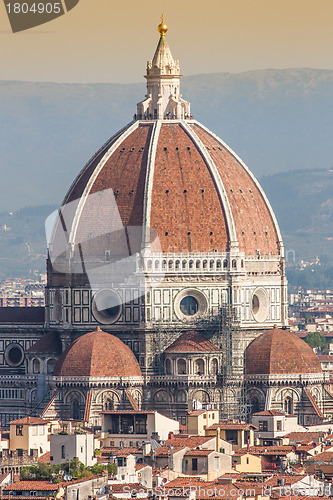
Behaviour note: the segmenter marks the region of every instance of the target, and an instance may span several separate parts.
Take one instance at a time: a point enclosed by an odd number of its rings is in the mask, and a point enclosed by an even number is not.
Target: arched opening
[[[218,361],[217,359],[213,359],[211,365],[211,375],[217,375],[218,373]]]
[[[33,362],[33,373],[36,374],[40,374],[40,361],[38,359],[34,359]]]
[[[79,401],[75,398],[70,403],[70,418],[74,419],[75,420],[80,420],[80,405]]]
[[[170,398],[169,399],[169,395],[166,391],[162,390],[160,391],[158,391],[154,396],[154,401],[157,402],[168,402]]]
[[[48,374],[52,374],[55,366],[56,364],[56,360],[54,359],[49,359],[47,362],[47,372]]]
[[[186,368],[186,361],[183,359],[179,359],[177,362],[177,372],[179,375],[186,374],[187,369]]]
[[[179,391],[178,391],[176,395],[176,402],[182,403],[186,403],[186,395],[185,391],[181,391],[183,390]]]
[[[103,406],[104,406],[104,410],[113,410],[114,408],[114,400],[107,398],[109,399],[106,399]]]
[[[289,396],[285,398],[284,405],[284,409],[285,413],[290,415],[293,414],[293,399]]]
[[[260,411],[260,405],[258,397],[253,397],[251,400],[251,414],[256,413]]]
[[[195,373],[198,375],[203,375],[204,373],[204,361],[201,359],[197,359],[195,362]]]
[[[166,374],[171,374],[172,372],[172,364],[170,359],[167,359],[165,363]]]
[[[202,403],[208,403],[210,400],[208,393],[204,391],[198,390],[193,395],[193,399],[198,401]]]

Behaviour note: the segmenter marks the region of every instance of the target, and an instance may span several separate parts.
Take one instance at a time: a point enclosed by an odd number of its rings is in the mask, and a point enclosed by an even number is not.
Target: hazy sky
[[[3,1],[0,5],[0,80],[58,81],[65,82],[127,82],[142,81],[146,60],[152,58],[158,39],[157,27],[162,11],[169,28],[167,38],[174,57],[180,60],[182,73],[186,75],[217,72],[236,72],[264,68],[312,67],[333,69],[333,0],[170,0],[166,2],[155,0],[117,0],[80,0],[79,4],[64,16],[42,26],[15,34],[10,31],[10,27]]]

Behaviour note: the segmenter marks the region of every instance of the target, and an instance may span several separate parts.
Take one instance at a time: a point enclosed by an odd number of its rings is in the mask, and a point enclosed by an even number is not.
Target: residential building
[[[97,458],[94,454],[94,435],[91,433],[81,431],[83,432],[69,434],[62,432],[50,436],[50,463],[53,465],[57,465],[65,463],[74,459],[75,457],[77,459],[86,466],[92,466],[97,463]]]

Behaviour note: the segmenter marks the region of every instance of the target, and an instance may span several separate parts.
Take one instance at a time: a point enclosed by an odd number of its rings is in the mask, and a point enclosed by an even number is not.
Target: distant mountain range
[[[0,211],[15,211],[29,205],[59,204],[72,181],[92,154],[117,130],[132,119],[137,103],[145,95],[145,84],[77,84],[38,83],[1,81],[0,86],[0,161],[1,183]],[[257,177],[266,176],[297,169],[333,169],[333,71],[310,69],[284,70],[265,70],[234,74],[229,73],[191,76],[183,79],[182,88],[183,96],[192,103],[193,115],[221,137],[247,164]]]
[[[308,69],[254,71],[238,74],[229,73],[191,76],[183,79],[182,88],[183,97],[191,102],[193,115],[223,139],[247,164],[260,181],[275,211],[283,234],[289,265],[293,266],[295,261],[310,260],[319,255],[325,267],[333,265],[333,71]],[[145,83],[126,85],[104,84],[71,84],[12,82],[0,81],[0,161],[1,183],[0,210],[0,278],[8,276],[24,276],[45,270],[45,249],[44,220],[61,202],[72,181],[93,153],[114,133],[132,119],[137,103],[145,94]]]
[[[312,170],[310,171],[295,171],[265,176],[259,179],[272,205],[280,225],[285,245],[289,281],[294,284],[303,284],[307,287],[321,286],[326,287],[333,286],[333,170]],[[31,274],[45,272],[46,246],[44,223],[49,214],[58,207],[45,205],[25,208],[10,214],[6,212],[0,213],[0,279],[7,277],[20,276],[31,276]],[[305,271],[295,271],[295,266],[302,260],[309,261],[314,260],[319,255],[321,266],[309,267]]]

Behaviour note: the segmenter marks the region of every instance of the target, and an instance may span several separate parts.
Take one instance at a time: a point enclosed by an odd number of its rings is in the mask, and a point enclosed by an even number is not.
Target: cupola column
[[[181,98],[180,89],[180,72],[179,61],[174,61],[172,54],[167,43],[165,35],[168,29],[164,21],[164,17],[162,14],[162,23],[157,27],[160,34],[160,38],[153,59],[147,62],[147,72],[145,76],[147,80],[147,88],[146,99],[137,104],[137,119],[184,119],[190,117],[190,104]]]

